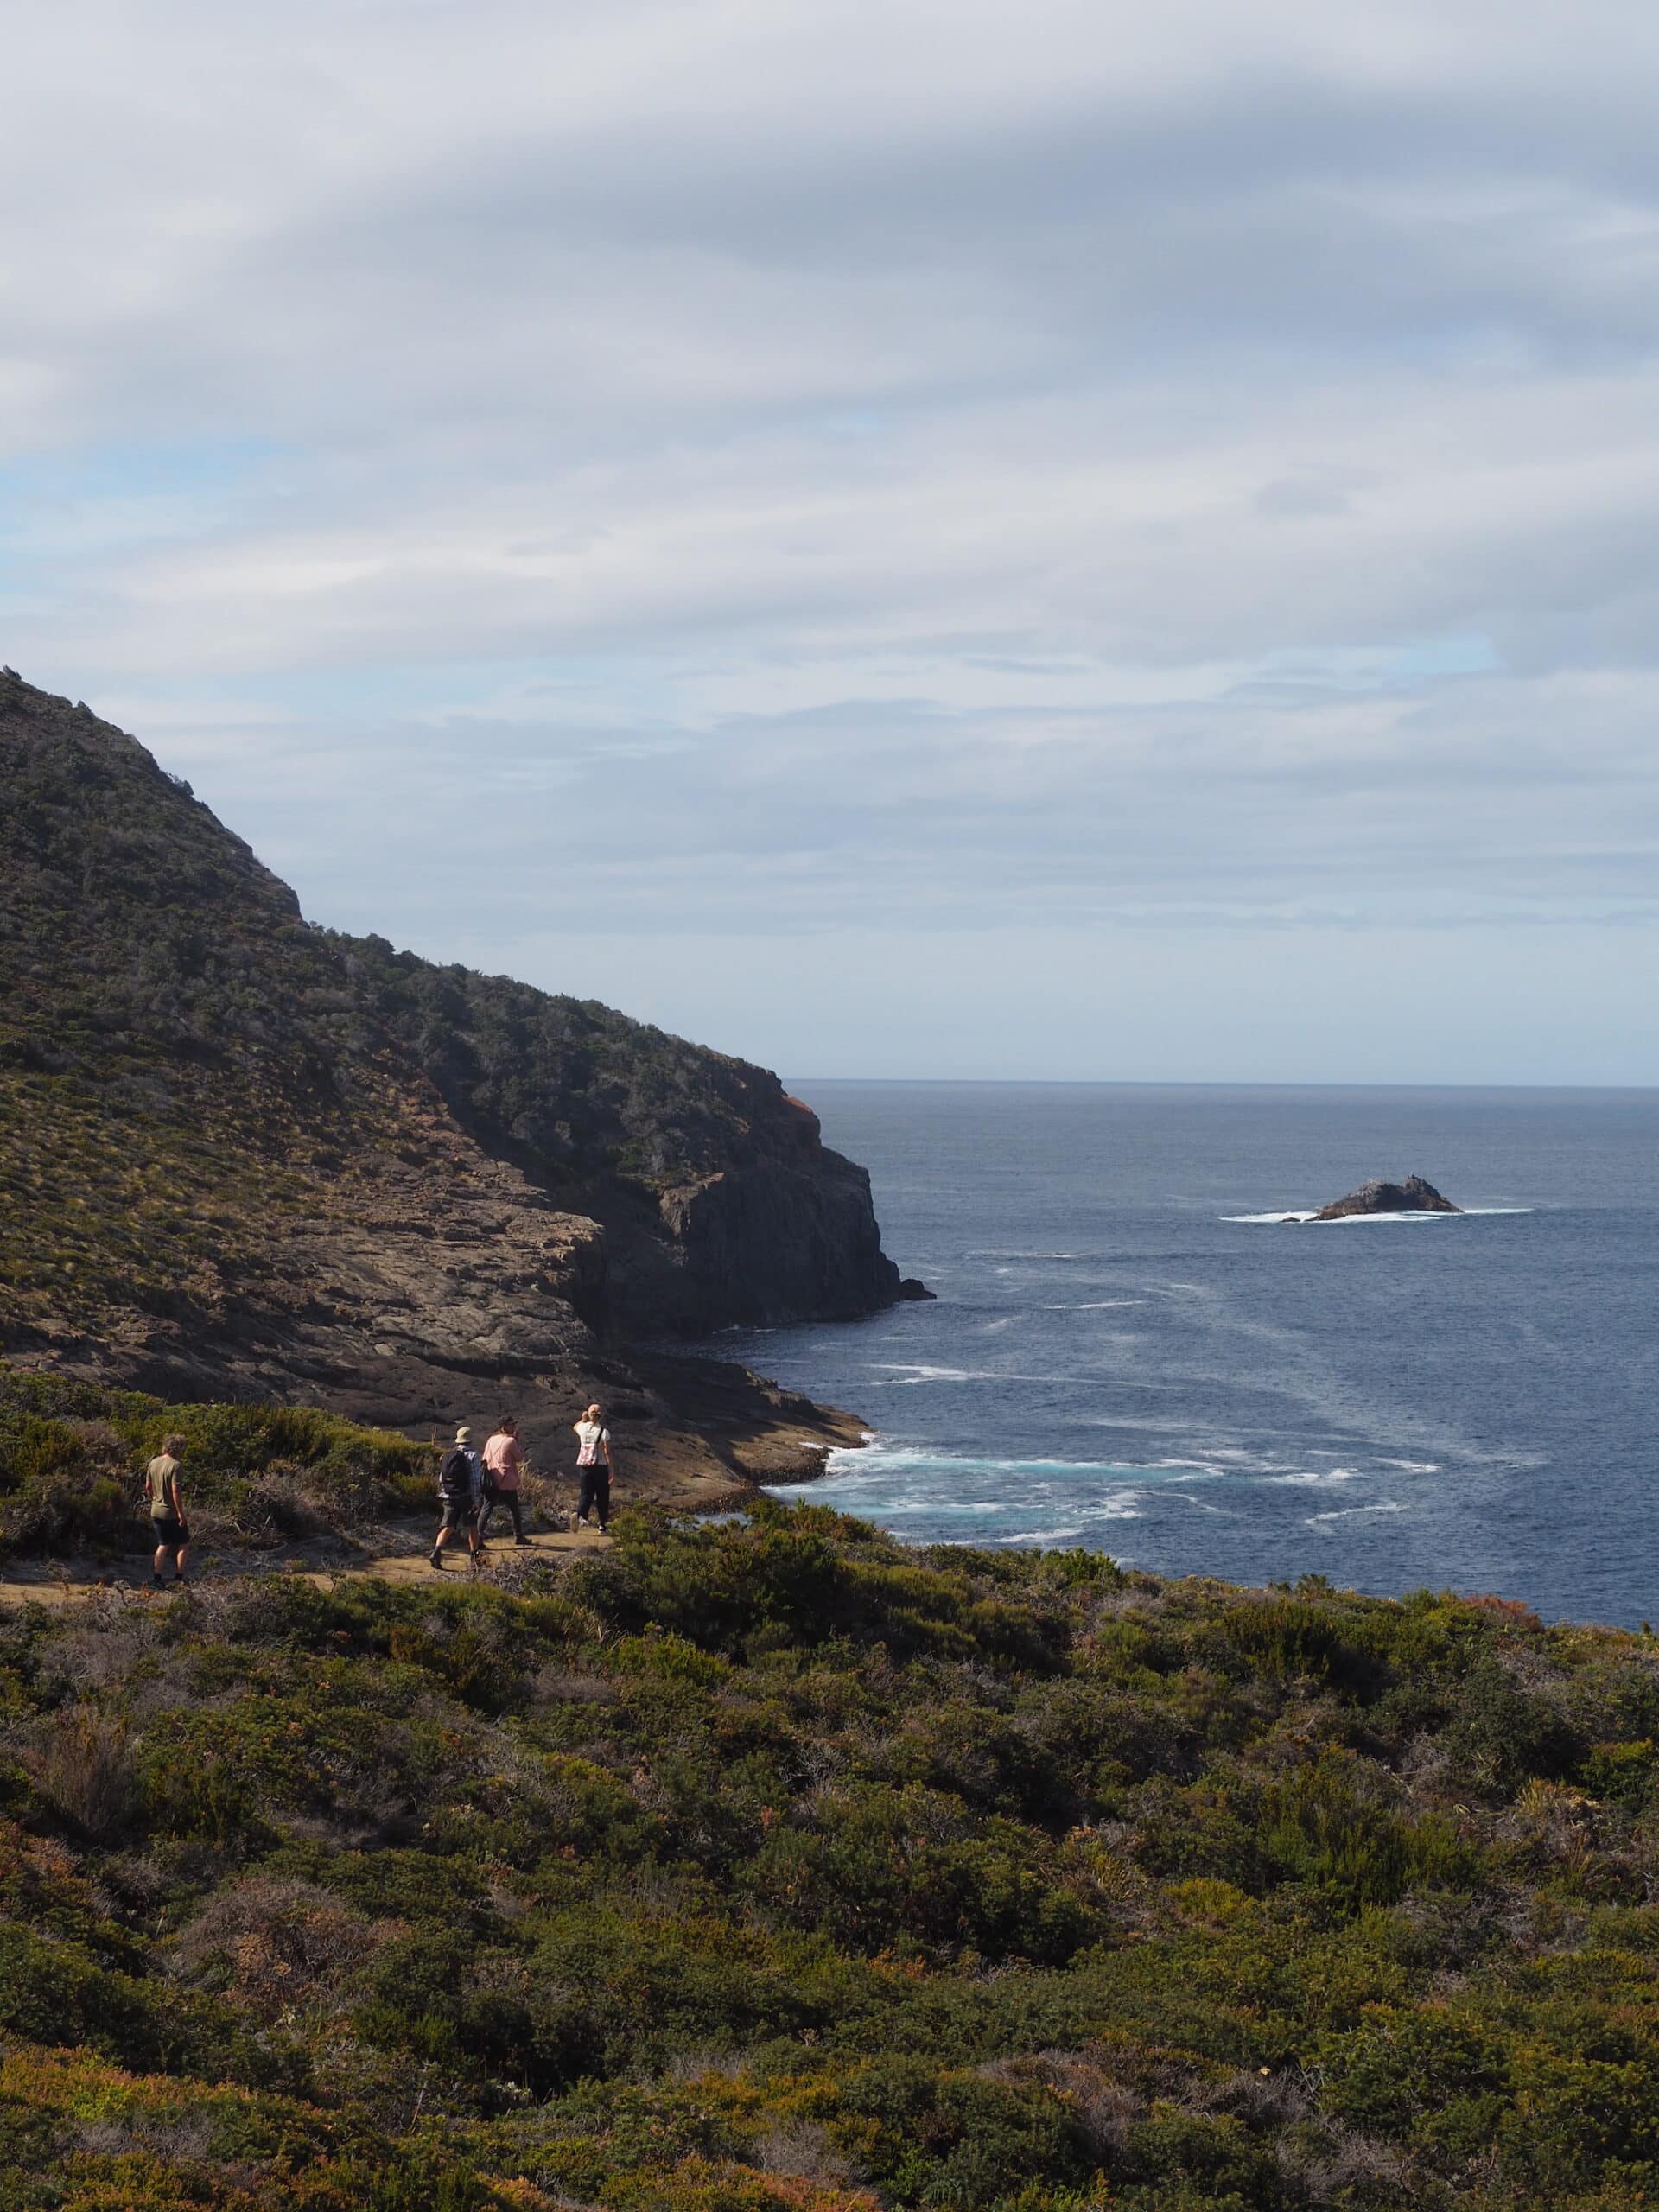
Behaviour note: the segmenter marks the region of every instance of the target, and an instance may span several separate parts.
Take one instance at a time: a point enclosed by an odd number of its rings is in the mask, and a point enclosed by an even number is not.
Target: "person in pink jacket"
[[[483,1449],[483,1460],[493,1493],[484,1507],[479,1530],[481,1537],[498,1503],[505,1507],[512,1519],[515,1546],[527,1547],[531,1540],[524,1534],[522,1507],[523,1451],[518,1437],[516,1418],[505,1414],[500,1418]]]

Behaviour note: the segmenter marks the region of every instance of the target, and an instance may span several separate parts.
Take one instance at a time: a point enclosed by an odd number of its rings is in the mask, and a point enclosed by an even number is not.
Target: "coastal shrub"
[[[614,1553],[543,1570],[521,1590],[259,1576],[158,1607],[110,1591],[81,1607],[0,1616],[0,2119],[26,2184],[0,2167],[0,2212],[77,2204],[343,2212],[364,2205],[895,2208],[1096,2212],[1096,2208],[1632,2212],[1659,2170],[1659,1863],[1651,1800],[1656,1666],[1643,1641],[1430,1593],[1396,1605],[1312,1585],[1260,1594],[992,1554],[907,1551],[830,1513],[765,1508],[752,1528],[632,1522]],[[108,1414],[43,1391],[29,1416],[94,1427]]]
[[[1385,1808],[1373,1773],[1351,1756],[1339,1752],[1300,1768],[1263,1792],[1258,1817],[1257,1844],[1268,1878],[1313,1886],[1343,1910],[1395,1901],[1408,1887],[1465,1885],[1475,1872],[1474,1860],[1449,1821],[1432,1817],[1414,1824],[1401,1821]]]
[[[141,1796],[141,1779],[124,1719],[86,1704],[53,1713],[44,1726],[41,1743],[23,1754],[23,1764],[36,1796],[75,1833],[101,1841],[120,1834],[133,1819]]]
[[[1018,2196],[1033,2183],[1071,2188],[1088,2181],[1096,2165],[1087,2133],[1066,2101],[1038,2082],[1019,2083],[989,2078],[982,2073],[941,2072],[925,2059],[883,2059],[861,2069],[833,2097],[816,2099],[812,2109],[828,2113],[831,2134],[895,2203],[961,2208],[964,2212]]]
[[[1576,1770],[1588,1747],[1555,1700],[1539,1689],[1523,1687],[1495,1651],[1481,1654],[1459,1685],[1445,1740],[1447,1752],[1478,1788],[1490,1794],[1509,1795],[1527,1778],[1561,1779]]]
[[[930,1568],[910,1561],[898,1544],[864,1527],[849,1541],[842,1517],[810,1504],[791,1508],[761,1499],[741,1522],[690,1525],[657,1515],[630,1513],[618,1519],[616,1550],[603,1560],[585,1563],[578,1585],[581,1596],[618,1628],[639,1630],[652,1625],[677,1633],[704,1649],[730,1656],[758,1656],[765,1649],[812,1647],[840,1638],[880,1642],[896,1656],[982,1656],[1049,1668],[1056,1664],[1064,1631],[1050,1630],[1046,1606],[1012,1604],[999,1592],[981,1592],[964,1570]]]
[[[1352,2031],[1323,2040],[1316,2056],[1325,2084],[1325,2101],[1332,2113],[1376,2135],[1406,2138],[1451,2103],[1477,2101],[1492,2120],[1498,2108],[1490,2102],[1507,2084],[1508,2056],[1503,2037],[1481,2023],[1444,2005],[1428,2003],[1412,2006],[1369,2006]]]
[[[1328,1608],[1305,1597],[1262,1597],[1230,1605],[1220,1624],[1228,1643],[1261,1672],[1287,1682],[1304,1675],[1362,1696],[1382,1687],[1384,1671],[1376,1656],[1359,1647],[1345,1631],[1346,1624]]]
[[[1057,1961],[1076,1949],[1090,1929],[1086,1906],[1045,1872],[1041,1851],[1027,1829],[997,1817],[970,1827],[958,1802],[913,1783],[900,1789],[868,1783],[819,1796],[799,1824],[770,1830],[740,1878],[745,1889],[800,1924],[823,1926],[851,1948],[873,1953],[902,1942]]]
[[[184,1436],[187,1495],[194,1515],[205,1512],[244,1535],[289,1532],[426,1506],[431,1494],[431,1453],[394,1433],[367,1429],[319,1409],[268,1405],[170,1404],[142,1393],[111,1389],[0,1363],[0,1547],[18,1554],[79,1548],[143,1550],[150,1541],[140,1475],[169,1433]]]

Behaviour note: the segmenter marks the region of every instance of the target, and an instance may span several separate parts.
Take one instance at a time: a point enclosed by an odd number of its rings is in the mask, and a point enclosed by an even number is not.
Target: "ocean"
[[[836,1454],[823,1480],[785,1490],[871,1519],[906,1539],[998,1547],[1089,1547],[1142,1568],[1260,1583],[1314,1573],[1374,1594],[1445,1587],[1520,1598],[1545,1615],[1634,1625],[1659,1613],[1654,1406],[1659,1313],[1659,1093],[802,1082],[830,1142],[869,1167],[887,1249],[939,1295],[857,1323],[742,1332],[721,1350],[868,1421],[869,1448]],[[1319,1205],[1376,1174],[1395,1179],[1419,1172],[1469,1213],[1287,1226],[1250,1217]]]

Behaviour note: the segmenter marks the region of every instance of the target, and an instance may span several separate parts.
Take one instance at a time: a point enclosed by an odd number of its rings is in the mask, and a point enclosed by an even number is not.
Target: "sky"
[[[131,728],[296,887],[312,918],[610,1003],[800,1077],[860,1075],[1326,1082],[1659,1084],[1659,14],[1636,0],[12,0],[0,151],[0,660]]]

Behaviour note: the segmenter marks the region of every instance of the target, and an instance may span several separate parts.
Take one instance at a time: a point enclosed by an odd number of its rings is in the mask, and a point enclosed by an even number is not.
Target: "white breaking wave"
[[[1090,1255],[1072,1251],[1035,1251],[995,1248],[988,1248],[966,1255],[969,1257],[1033,1262],[1077,1262]]]
[[[902,1362],[876,1362],[870,1363],[875,1370],[891,1375],[891,1383],[875,1387],[920,1384],[935,1382],[959,1382],[1000,1379],[994,1370],[969,1370]]]
[[[1283,1208],[1271,1212],[1250,1213],[1220,1217],[1223,1221],[1234,1224],[1283,1224],[1290,1221],[1305,1224],[1314,1220],[1314,1210],[1298,1210]]]
[[[1417,1210],[1348,1215],[1326,1222],[1319,1221],[1316,1210],[1281,1209],[1275,1211],[1221,1217],[1222,1221],[1231,1224],[1283,1225],[1291,1223],[1332,1227],[1369,1222],[1443,1222],[1458,1218],[1530,1214],[1535,1209],[1529,1206],[1470,1206],[1452,1214]]]
[[[1374,1503],[1346,1509],[1332,1510],[1306,1516],[1306,1525],[1311,1526],[1361,1515],[1405,1512],[1409,1508],[1396,1501],[1386,1500]]]

